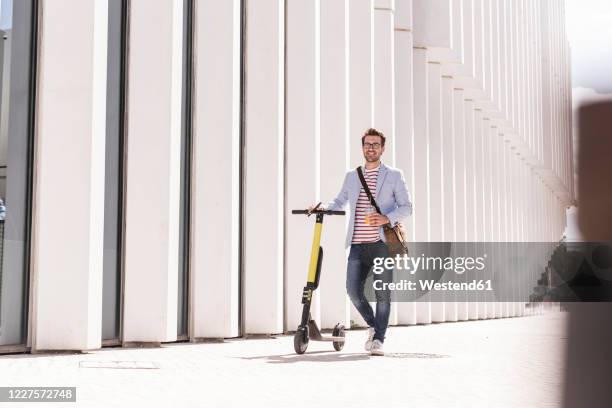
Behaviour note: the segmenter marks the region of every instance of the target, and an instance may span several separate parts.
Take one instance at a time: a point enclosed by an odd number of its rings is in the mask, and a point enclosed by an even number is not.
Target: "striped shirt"
[[[352,242],[354,244],[376,242],[380,240],[379,230],[378,226],[367,225],[365,222],[366,209],[370,207],[371,205],[370,201],[363,187],[362,187],[357,201],[355,213],[355,221]],[[364,177],[373,197],[376,197],[377,180],[379,172],[380,166],[370,170],[363,168]]]

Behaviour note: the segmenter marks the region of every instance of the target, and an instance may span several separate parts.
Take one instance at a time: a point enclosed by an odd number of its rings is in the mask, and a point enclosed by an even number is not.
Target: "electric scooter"
[[[318,288],[323,256],[323,249],[320,244],[323,221],[325,215],[345,215],[345,211],[328,211],[317,208],[322,204],[320,203],[311,210],[293,210],[292,214],[304,214],[308,217],[313,214],[317,216],[314,231],[307,282],[303,290],[302,299],[303,309],[301,321],[294,336],[294,349],[297,354],[303,354],[306,350],[308,346],[309,340],[320,341],[329,341],[333,342],[333,346],[336,351],[342,350],[345,340],[345,327],[339,323],[334,328],[331,336],[323,336],[320,331],[316,323],[312,318],[310,312],[311,301],[314,291]]]

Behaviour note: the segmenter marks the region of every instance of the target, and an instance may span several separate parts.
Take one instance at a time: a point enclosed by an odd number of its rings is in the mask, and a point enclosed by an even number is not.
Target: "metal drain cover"
[[[385,353],[385,357],[397,358],[412,359],[430,359],[447,358],[451,356],[446,355],[435,354],[423,353]]]
[[[154,362],[150,361],[82,361],[78,364],[80,368],[95,368],[118,369],[158,369],[160,368],[158,364]]]

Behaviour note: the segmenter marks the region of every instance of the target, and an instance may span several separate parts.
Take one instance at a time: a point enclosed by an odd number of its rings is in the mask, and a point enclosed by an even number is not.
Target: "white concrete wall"
[[[180,184],[182,84],[183,66],[182,54],[183,44],[183,0],[164,1],[134,0],[130,6],[130,30],[127,117],[127,188],[125,200],[125,250],[123,332],[123,342],[160,342],[177,340],[177,318]]]
[[[414,192],[415,171],[414,166],[414,113],[413,50],[414,37],[413,39],[412,1],[400,1],[395,3],[395,36],[394,41],[395,47],[394,52],[395,74],[395,152],[401,152],[395,155],[395,163],[396,167],[403,169],[406,180],[408,191]],[[416,302],[411,302],[396,303],[398,324],[416,324]],[[411,240],[415,235],[415,226],[414,217],[409,217],[405,223],[406,230]]]
[[[372,66],[374,75],[373,86],[374,93],[373,97],[374,111],[373,126],[385,134],[386,140],[384,159],[386,163],[392,166],[396,166],[395,100],[395,64],[394,60],[395,50],[395,40],[394,1],[386,0],[375,0],[374,5],[373,19],[374,23],[373,62]],[[391,306],[389,325],[395,325],[398,321],[398,304],[394,302]]]
[[[320,143],[320,174],[325,176],[320,176],[320,199],[327,199],[337,194],[343,181],[344,173],[349,167],[350,142],[349,127],[349,10],[352,0],[325,0],[320,3],[320,64],[320,139],[325,143]],[[350,327],[350,301],[345,294],[345,275],[347,254],[344,248],[344,240],[349,217],[334,217],[326,217],[323,232],[322,245],[325,249],[324,264],[318,294],[322,326],[328,328],[340,323]],[[304,269],[301,269],[302,277],[304,281]]]
[[[374,123],[374,71],[373,66],[374,28],[374,0],[349,0],[349,90],[349,168],[353,169],[362,164],[363,156],[360,135]],[[363,327],[368,326],[351,303],[350,310],[350,319],[353,324]],[[346,270],[339,272],[346,275]]]
[[[299,0],[289,0],[286,4],[287,9],[286,101],[285,107],[286,117],[286,197],[285,220],[286,229],[285,250],[285,293],[287,300],[285,307],[285,329],[295,331],[301,319],[302,305],[299,301],[307,279],[314,224],[314,217],[292,215],[290,210],[307,208],[311,203],[320,203],[320,153],[321,149],[320,118],[320,2],[317,0],[306,2]],[[320,322],[319,296],[315,291],[311,306],[311,314],[316,321]]]
[[[210,0],[197,0],[195,4],[194,33],[194,84],[192,185],[191,236],[191,286],[190,290],[192,327],[191,337],[234,337],[239,335],[239,310],[240,178],[240,61],[241,9],[239,0],[220,1]]]
[[[373,8],[374,4],[373,0],[349,0],[349,94],[349,122],[350,158],[349,165],[352,170],[363,163],[363,157],[360,136],[365,130],[372,126],[374,119],[374,93],[373,88],[374,84],[373,63]]]
[[[285,137],[284,102],[285,95],[284,50],[284,19],[285,9],[283,0],[266,0],[257,2],[247,1],[247,15],[246,52],[247,56],[246,81],[245,141],[248,151],[245,157],[244,224],[243,236],[244,248],[243,293],[244,327],[245,333],[279,333],[283,331],[284,283],[284,221],[285,217],[284,188],[285,183],[284,168]]]
[[[101,343],[103,239],[104,215],[104,170],[106,123],[106,74],[108,5],[106,1],[84,2],[77,0],[60,2],[43,2],[39,62],[37,150],[34,196],[33,242],[32,253],[33,263],[32,312],[33,350],[82,350],[99,348]]]

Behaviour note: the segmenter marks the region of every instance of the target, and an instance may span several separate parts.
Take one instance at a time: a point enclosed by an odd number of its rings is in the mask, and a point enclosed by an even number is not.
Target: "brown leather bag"
[[[398,222],[394,227],[389,224],[382,225],[389,253],[389,257],[408,255],[407,234],[401,222]],[[361,166],[356,169],[365,192],[369,199],[371,204],[379,214],[383,215],[374,198],[370,190],[364,177]]]

